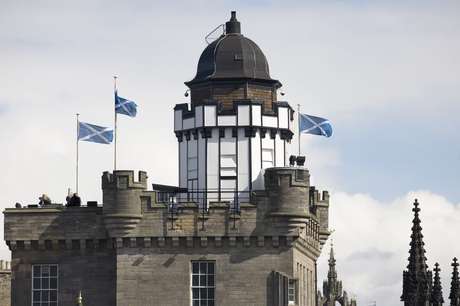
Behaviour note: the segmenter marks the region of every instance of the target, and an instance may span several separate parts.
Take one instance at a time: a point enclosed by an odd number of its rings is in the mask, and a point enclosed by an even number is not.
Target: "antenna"
[[[205,36],[205,40],[208,45],[211,44],[211,43],[222,35],[225,34],[225,26],[224,24],[220,24]],[[219,36],[219,33],[215,33],[220,29],[222,29],[222,32]],[[217,36],[214,36],[215,35]]]

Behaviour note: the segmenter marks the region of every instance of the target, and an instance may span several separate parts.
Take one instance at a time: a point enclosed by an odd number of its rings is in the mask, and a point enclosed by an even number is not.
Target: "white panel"
[[[274,166],[274,150],[270,148],[263,148],[262,151],[262,167],[263,169],[270,168]]]
[[[238,125],[241,126],[249,126],[250,124],[250,106],[248,105],[239,105],[238,108]]]
[[[206,165],[205,167],[206,161],[206,139],[199,137],[198,142],[198,189],[202,190],[206,189]]]
[[[189,157],[188,160],[188,168],[189,172],[191,170],[196,170],[198,167],[198,161],[197,157]]]
[[[197,149],[197,140],[191,139],[188,143],[187,169],[188,171],[188,179],[196,179],[198,175],[197,168],[198,168]]]
[[[252,189],[255,190],[259,190],[263,189],[263,185],[261,183],[262,180],[261,175],[261,152],[260,135],[258,130],[255,137],[251,138],[251,156],[252,178]]]
[[[188,141],[188,158],[195,157],[197,156],[197,140],[193,139],[193,137],[192,136],[190,141]]]
[[[208,138],[207,153],[207,186],[208,190],[214,190],[214,191],[218,190],[218,163],[219,165],[218,149],[219,133],[218,129],[212,129],[212,137]]]
[[[221,199],[224,201],[228,201],[232,202],[234,199],[235,194],[234,192],[236,189],[236,181],[232,179],[233,180],[221,180]]]
[[[221,126],[236,126],[236,116],[228,115],[226,116],[218,116],[218,125]]]
[[[277,127],[277,117],[273,116],[262,116],[263,124],[263,126],[268,127]]]
[[[221,176],[235,176],[237,175],[236,168],[237,167],[221,167]]]
[[[238,157],[237,155],[238,162],[238,191],[248,190],[249,184],[249,140],[244,134],[244,129],[238,129]]]
[[[187,141],[183,140],[180,144],[179,142],[179,156],[180,160],[179,179],[179,186],[183,188],[187,188]]]
[[[278,109],[279,127],[280,128],[288,128],[288,108],[284,107],[279,107]]]
[[[198,173],[196,169],[194,170],[189,170],[188,173],[188,178],[191,179],[197,179]]]
[[[235,180],[221,180],[221,190],[226,191],[228,191],[235,190],[236,184]],[[232,196],[233,198],[233,195]]]
[[[231,137],[227,138],[221,138],[221,144],[220,151],[221,149],[221,154],[236,154],[236,138]]]
[[[274,153],[272,149],[262,149],[262,160],[265,162],[273,162],[273,157]]]
[[[285,161],[284,152],[284,140],[280,139],[279,135],[276,135],[275,144],[275,160],[276,158],[275,165],[277,167],[283,167],[285,166],[284,159]]]
[[[202,127],[203,125],[203,106],[198,106],[196,107],[195,108],[195,126],[198,127]]]
[[[221,155],[221,167],[236,167],[236,155],[232,154],[229,154],[225,155]]]
[[[216,106],[204,106],[205,112],[205,119],[204,117],[205,126],[216,126]]]
[[[255,126],[261,126],[261,105],[252,105],[252,125]]]
[[[182,110],[178,110],[174,111],[174,129],[175,131],[182,130]]]
[[[266,137],[262,139],[262,148],[272,149],[273,151],[274,147],[274,139],[271,138],[269,134],[271,133],[267,132],[266,135]]]
[[[183,129],[189,129],[194,128],[194,117],[190,118],[188,118],[183,120]]]

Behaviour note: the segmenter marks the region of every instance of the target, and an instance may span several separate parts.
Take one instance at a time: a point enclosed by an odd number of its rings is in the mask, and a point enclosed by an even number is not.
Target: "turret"
[[[147,173],[139,170],[138,181],[134,181],[134,171],[114,171],[113,174],[108,172],[104,172],[102,178],[103,202],[103,215],[106,228],[111,237],[120,237],[125,236],[135,227],[142,217],[141,206],[141,194],[147,187]]]
[[[276,227],[284,228],[289,232],[299,228],[303,228],[308,221],[310,214],[308,201],[309,197],[310,177],[309,172],[306,168],[288,167],[280,167],[278,168],[269,168],[265,170],[265,189],[268,193],[270,200],[269,216],[272,217]]]

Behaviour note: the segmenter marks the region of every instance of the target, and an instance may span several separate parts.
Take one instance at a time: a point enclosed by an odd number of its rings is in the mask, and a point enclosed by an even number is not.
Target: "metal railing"
[[[209,213],[210,202],[219,203],[228,205],[229,210],[233,221],[233,227],[236,228],[236,220],[240,213],[240,203],[247,203],[251,201],[251,191],[221,190],[193,190],[185,192],[157,191],[156,198],[157,202],[167,204],[168,208],[168,212],[171,222],[171,228],[174,229],[174,221],[182,211],[185,204],[195,204],[200,210],[202,225],[202,230],[204,230],[206,217]]]

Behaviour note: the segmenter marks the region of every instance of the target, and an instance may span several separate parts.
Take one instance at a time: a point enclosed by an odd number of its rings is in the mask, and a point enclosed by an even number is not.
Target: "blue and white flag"
[[[328,137],[332,136],[332,126],[328,120],[324,118],[318,117],[313,116],[299,113],[299,133],[305,133],[324,136]]]
[[[115,112],[117,113],[126,115],[131,117],[135,117],[137,113],[137,104],[133,101],[123,98],[118,96],[117,91],[115,91]]]
[[[105,144],[110,144],[113,139],[113,130],[107,127],[104,127],[91,124],[82,122],[79,122],[78,136],[78,140],[93,142]]]

